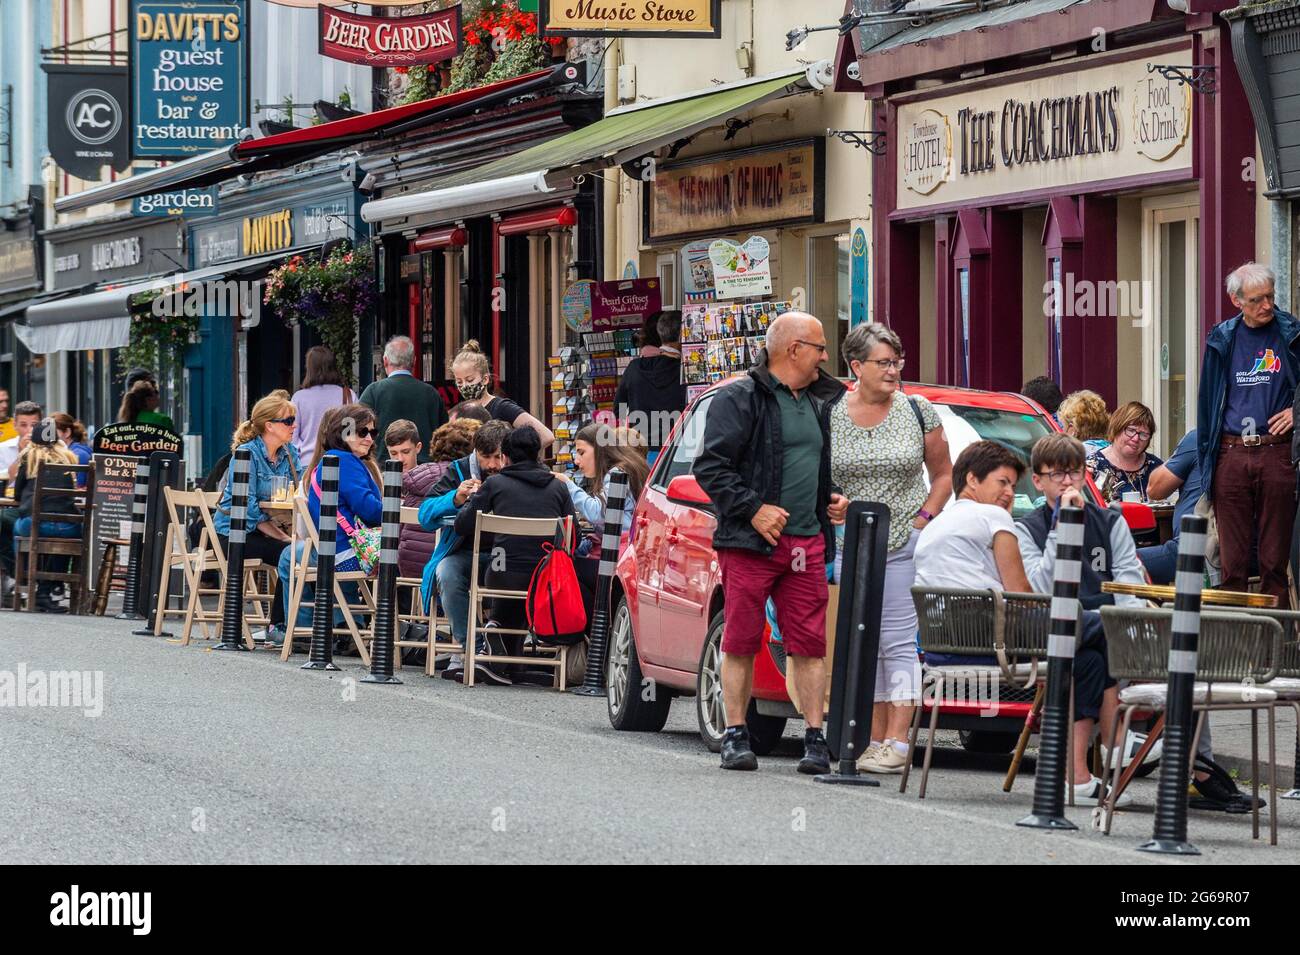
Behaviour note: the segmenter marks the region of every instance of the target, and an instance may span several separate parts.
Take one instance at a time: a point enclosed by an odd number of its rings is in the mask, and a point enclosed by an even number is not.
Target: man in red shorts
[[[779,626],[800,700],[819,702],[806,711],[805,753],[797,769],[806,774],[824,773],[831,768],[821,725],[825,683],[827,587],[826,560],[833,557],[834,538],[828,510],[831,503],[829,410],[846,389],[818,366],[828,353],[822,323],[810,314],[792,311],[777,318],[768,329],[765,353],[747,376],[718,390],[709,409],[701,452],[692,470],[715,506],[718,520],[713,542],[721,564],[725,619],[721,675],[727,724],[721,751],[723,769],[753,770],[758,767],[745,724],[752,686],[754,656],[762,646],[767,598],[774,598]]]

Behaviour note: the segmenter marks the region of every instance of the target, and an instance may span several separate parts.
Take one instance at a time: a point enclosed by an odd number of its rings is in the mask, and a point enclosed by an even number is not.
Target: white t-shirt
[[[1014,522],[1009,512],[998,506],[979,503],[968,499],[959,499],[947,507],[921,531],[915,550],[916,584],[932,587],[975,589],[1004,589],[992,550],[994,536],[1004,530],[1016,541]]]
[[[7,473],[8,469],[19,457],[19,438],[15,437],[7,441],[0,442],[0,480],[4,480],[8,477]]]

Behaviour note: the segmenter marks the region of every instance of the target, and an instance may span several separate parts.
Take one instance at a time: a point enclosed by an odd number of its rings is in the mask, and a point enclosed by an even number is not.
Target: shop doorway
[[[1142,302],[1143,338],[1143,402],[1153,410],[1158,430],[1150,450],[1165,458],[1194,423],[1200,355],[1199,277],[1198,260],[1199,236],[1199,208],[1195,194],[1145,200],[1143,204],[1144,225]]]

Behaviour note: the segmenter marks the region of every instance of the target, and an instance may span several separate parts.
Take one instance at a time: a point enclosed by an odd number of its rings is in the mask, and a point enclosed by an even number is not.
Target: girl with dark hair
[[[142,379],[135,382],[124,394],[119,409],[118,422],[152,424],[160,426],[175,433],[175,425],[170,417],[157,411],[161,402],[159,389],[152,381]]]
[[[306,372],[300,389],[293,394],[292,400],[297,410],[299,426],[293,443],[301,460],[310,460],[314,453],[317,430],[326,411],[354,401],[353,395],[337,365],[334,354],[326,345],[315,345],[307,351],[305,362]]]

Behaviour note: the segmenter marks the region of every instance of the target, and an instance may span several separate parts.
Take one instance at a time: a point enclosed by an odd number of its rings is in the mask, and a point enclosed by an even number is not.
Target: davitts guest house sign
[[[1192,54],[1176,50],[1065,74],[1057,74],[906,103],[897,109],[898,208],[913,208],[1165,173],[1191,172],[1192,93],[1189,87],[1147,70],[1151,63],[1178,62]]]
[[[459,5],[435,13],[398,17],[373,17],[325,7],[319,7],[320,54],[335,59],[375,67],[439,63],[454,58],[461,50],[461,9]]]

